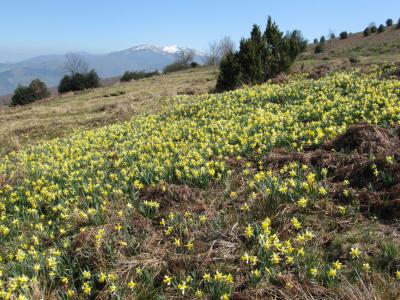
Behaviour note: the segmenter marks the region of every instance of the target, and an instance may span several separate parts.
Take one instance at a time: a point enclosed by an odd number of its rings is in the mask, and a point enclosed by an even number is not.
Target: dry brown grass
[[[75,129],[89,129],[126,120],[143,113],[153,113],[158,111],[168,104],[168,99],[177,95],[207,93],[215,84],[217,73],[215,68],[199,68],[127,83],[118,83],[112,86],[106,87],[84,92],[59,96],[22,107],[12,107],[0,106],[0,155],[13,150],[18,150],[41,141],[70,134]]]
[[[327,40],[325,43],[325,48],[323,52],[318,54],[314,54],[315,44],[310,44],[307,50],[301,54],[295,64],[295,69],[302,66],[307,69],[307,68],[322,64],[325,65],[353,65],[348,61],[351,57],[356,58],[361,64],[378,63],[400,61],[400,31],[393,26],[384,32],[379,34],[375,33],[367,37],[364,37],[362,32],[351,35],[348,39],[342,40],[338,38],[331,40]]]

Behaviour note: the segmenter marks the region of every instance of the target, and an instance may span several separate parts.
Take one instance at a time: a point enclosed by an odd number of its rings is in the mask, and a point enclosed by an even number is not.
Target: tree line
[[[64,68],[67,73],[60,81],[57,89],[60,94],[72,91],[79,91],[92,88],[96,88],[100,86],[100,78],[94,69],[89,71],[87,63],[77,54],[70,53],[66,55],[66,61]],[[12,106],[29,104],[41,99],[48,98],[51,94],[45,83],[39,79],[35,79],[27,86],[19,85],[14,92],[11,101]]]
[[[386,20],[386,27],[383,23],[378,26],[373,22],[368,25],[364,30],[363,32],[363,36],[366,37],[370,36],[372,34],[378,34],[382,33],[387,30],[386,29],[394,26],[394,24],[393,19],[390,18]],[[325,43],[326,39],[325,36],[321,36],[319,40],[316,37],[313,42],[315,43],[314,52],[316,54],[324,52],[325,48]],[[352,35],[352,34],[346,31],[342,31],[339,35],[340,40],[344,40],[349,38],[348,37]],[[336,39],[336,37],[334,33],[330,33],[330,39],[332,40]],[[400,17],[395,28],[400,30]]]

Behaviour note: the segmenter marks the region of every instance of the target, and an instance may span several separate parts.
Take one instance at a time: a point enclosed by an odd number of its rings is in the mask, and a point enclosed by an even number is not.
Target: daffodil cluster
[[[221,182],[228,172],[226,158],[240,156],[257,159],[276,146],[300,150],[306,146],[320,143],[344,131],[348,125],[360,122],[393,126],[400,121],[400,82],[395,80],[382,80],[372,75],[366,76],[351,72],[333,74],[318,80],[298,78],[286,84],[267,84],[220,94],[176,98],[174,106],[160,114],[140,116],[128,122],[88,131],[77,131],[69,137],[57,139],[2,157],[0,163],[0,298],[29,297],[33,286],[40,286],[43,290],[52,289],[66,297],[88,297],[98,293],[97,288],[116,296],[122,290],[132,291],[140,285],[135,278],[122,283],[112,276],[105,279],[101,274],[111,270],[101,270],[94,264],[88,265],[92,270],[81,269],[84,260],[76,261],[76,252],[87,258],[87,246],[109,254],[101,258],[105,267],[112,269],[113,257],[135,254],[140,247],[129,237],[135,229],[129,221],[137,209],[147,218],[155,219],[160,207],[158,199],[139,200],[139,194],[149,185],[161,182],[193,185],[205,188],[212,182]],[[294,237],[283,239],[271,231],[268,219],[262,224],[247,224],[244,235],[259,245],[260,253],[243,253],[242,262],[250,267],[255,279],[281,268],[304,268],[305,248],[313,238],[300,219],[292,219]],[[260,169],[248,183],[251,190],[273,203],[290,200],[302,210],[306,210],[315,198],[326,196],[327,190],[318,180],[324,175],[298,164],[291,164],[282,169],[282,177]],[[173,218],[160,220],[165,236],[172,236],[178,253],[190,253],[197,245],[188,235],[179,235]],[[204,284],[198,293],[218,288],[224,291],[221,297],[230,297],[233,275],[215,272],[208,288],[204,277]],[[176,286],[182,295],[187,295],[191,281],[182,279]],[[317,266],[309,266],[308,273],[315,277],[320,270]],[[193,216],[193,222],[205,222],[205,216]],[[242,205],[242,212],[249,212],[251,205]],[[361,254],[354,249],[350,255],[355,259]],[[329,277],[336,277],[337,268],[332,268]],[[235,200],[238,195],[233,192],[229,196]]]

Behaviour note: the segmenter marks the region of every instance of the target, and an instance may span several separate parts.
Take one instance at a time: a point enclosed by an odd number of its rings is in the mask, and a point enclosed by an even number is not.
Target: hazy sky
[[[17,60],[42,54],[64,53],[70,51],[82,51],[101,53],[125,49],[137,44],[147,43],[158,45],[175,44],[205,50],[210,41],[217,40],[227,34],[237,41],[249,34],[252,24],[256,23],[264,27],[268,15],[272,16],[282,30],[300,29],[309,40],[327,33],[331,30],[337,33],[344,30],[352,32],[363,30],[370,22],[383,23],[390,17],[396,22],[400,16],[400,0],[248,0],[146,0],[140,1],[126,0],[0,0],[0,62]]]

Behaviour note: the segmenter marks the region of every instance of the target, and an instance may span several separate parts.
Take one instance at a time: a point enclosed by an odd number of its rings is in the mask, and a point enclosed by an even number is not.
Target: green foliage
[[[35,98],[32,90],[29,86],[25,86],[19,85],[15,90],[13,95],[11,105],[14,106],[19,105],[23,105],[31,103],[35,101]]]
[[[193,62],[190,63],[190,66],[193,68],[195,68],[199,66],[199,64],[198,63],[193,61]]]
[[[320,41],[320,43],[325,43],[326,39],[325,36],[321,36]]]
[[[349,38],[347,37],[349,36],[347,31],[344,31],[340,33],[340,38],[341,40]]]
[[[400,29],[400,17],[397,23],[397,29]]]
[[[380,244],[379,247],[380,253],[378,261],[378,265],[382,270],[386,270],[390,272],[392,272],[396,270],[396,263],[400,262],[400,249],[398,243],[390,241],[386,241],[386,242]]]
[[[173,63],[168,65],[164,67],[163,72],[165,74],[179,71],[188,69],[188,66],[183,64],[179,62],[175,62]]]
[[[370,27],[370,31],[371,33],[375,33],[379,30],[378,29],[376,25],[371,25]]]
[[[249,84],[255,84],[265,82],[280,73],[288,70],[296,58],[298,54],[305,50],[307,43],[302,36],[300,31],[289,32],[285,35],[281,32],[275,22],[269,16],[266,30],[262,34],[259,26],[254,25],[249,38],[247,39],[243,38],[240,43],[239,51],[235,53],[231,53],[227,59],[225,59],[223,67],[220,67],[220,75],[217,82],[216,90],[220,91],[234,89],[242,83]],[[234,80],[230,83],[226,80]],[[227,72],[234,72],[232,75]],[[228,62],[233,65],[228,66]]]
[[[92,88],[96,88],[100,86],[100,79],[98,75],[95,70],[91,70],[90,72],[86,73],[75,73],[72,75],[65,75],[61,80],[58,87],[58,93],[64,93],[72,91],[79,91]]]
[[[332,40],[336,38],[336,37],[335,33],[331,33],[330,38],[331,40],[332,38]]]
[[[324,51],[325,47],[326,46],[322,43],[319,44],[315,47],[314,52],[316,54],[322,53]]]
[[[242,78],[243,82],[248,84],[255,83],[259,83],[263,82],[264,78],[263,68],[264,64],[263,58],[265,57],[263,51],[265,51],[262,40],[262,35],[260,29],[257,25],[254,25],[252,30],[250,39],[242,39],[240,43],[240,50],[238,54],[240,67],[241,67]]]
[[[355,64],[355,63],[359,63],[361,61],[356,57],[350,57],[349,59],[350,63]]]
[[[14,90],[14,95],[12,96],[12,100],[11,104],[12,106],[28,104],[41,99],[46,98],[50,96],[50,92],[49,92],[45,83],[38,79],[36,79],[31,82],[29,86],[25,86],[19,85],[15,91]]]
[[[363,33],[364,37],[366,37],[370,35],[371,31],[372,30],[368,27],[366,28],[365,29]]]
[[[92,88],[96,88],[100,86],[100,78],[96,72],[96,71],[92,69],[89,73],[85,74],[85,80],[86,84],[85,88],[87,89]]]
[[[385,31],[385,27],[382,23],[378,28],[378,33],[381,33]]]
[[[220,64],[220,72],[217,80],[216,91],[221,92],[219,91],[233,90],[240,86],[241,82],[241,74],[239,62],[238,57],[238,53],[229,52],[222,60]]]
[[[318,43],[318,39],[316,37],[313,41],[314,44],[317,44]]]
[[[154,76],[159,75],[158,71],[151,72],[141,71],[136,71],[130,72],[132,71],[126,71],[120,79],[121,82],[127,82],[133,80],[137,80],[145,78],[149,78]]]
[[[46,98],[50,96],[50,93],[45,83],[42,81],[38,79],[33,79],[29,86],[32,90],[37,99],[41,99]]]
[[[386,20],[386,24],[388,27],[393,26],[393,20],[390,18]]]

